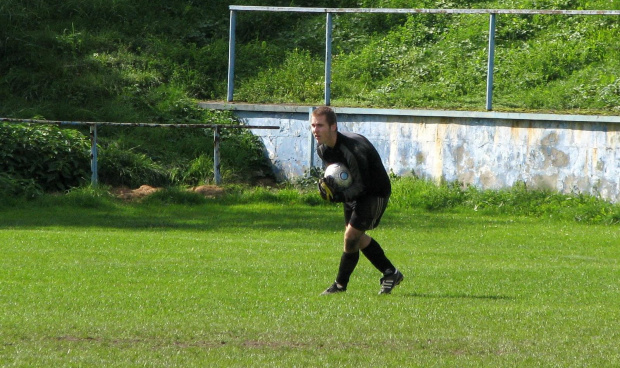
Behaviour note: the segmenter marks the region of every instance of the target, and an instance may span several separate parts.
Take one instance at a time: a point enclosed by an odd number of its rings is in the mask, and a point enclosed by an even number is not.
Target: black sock
[[[364,255],[380,272],[384,273],[393,273],[396,269],[390,261],[386,256],[383,250],[379,244],[372,238],[370,244],[365,248],[362,251]]]
[[[338,274],[336,280],[336,282],[346,288],[349,281],[350,277],[356,266],[359,260],[359,251],[353,253],[349,253],[343,252],[340,263]]]

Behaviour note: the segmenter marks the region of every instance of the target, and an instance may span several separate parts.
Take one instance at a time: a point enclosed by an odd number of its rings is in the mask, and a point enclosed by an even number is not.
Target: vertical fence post
[[[332,50],[332,13],[327,13],[326,24],[326,41],[325,64],[325,94],[324,98],[326,107],[330,105],[331,85],[331,72]]]
[[[233,102],[234,84],[234,79],[235,57],[235,41],[236,15],[236,11],[232,10],[230,13],[230,18],[229,41],[229,56],[228,75],[227,98],[227,102]]]
[[[314,152],[315,148],[314,146],[315,140],[312,131],[311,122],[312,124],[312,114],[315,108],[311,107],[309,110],[309,121],[310,131],[308,143],[308,147],[309,151],[308,156],[308,169],[310,174],[312,172],[311,171],[314,166]]]
[[[492,101],[493,85],[494,61],[495,39],[496,17],[496,13],[491,13],[490,16],[489,35],[488,58],[487,84],[486,99],[486,110],[492,110]]]
[[[214,130],[214,180],[216,185],[220,185],[222,180],[221,178],[220,167],[220,127],[216,126]]]
[[[97,136],[97,124],[92,124],[90,127],[91,154],[91,186],[95,187],[98,186],[98,167]]]

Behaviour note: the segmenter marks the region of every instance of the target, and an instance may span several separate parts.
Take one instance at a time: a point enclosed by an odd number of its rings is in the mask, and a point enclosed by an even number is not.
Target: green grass
[[[0,82],[0,115],[27,118],[37,116],[55,120],[120,121],[182,121],[195,118],[187,106],[195,100],[225,100],[227,93],[229,6],[235,1],[212,1],[207,7],[190,0],[136,0],[122,3],[97,0],[40,1],[28,5],[18,0],[4,0],[0,6],[0,38],[4,40],[0,63],[3,78]],[[334,18],[332,104],[343,106],[484,110],[489,16],[469,14],[336,14]],[[617,76],[620,27],[615,16],[503,15],[497,16],[494,109],[500,111],[547,111],[575,113],[618,114],[620,82]],[[322,15],[264,12],[238,12],[236,35],[235,100],[260,103],[320,104],[323,100],[323,72],[325,20]],[[338,7],[365,8],[618,10],[620,2],[607,0],[452,0],[367,0],[338,2]],[[333,1],[272,2],[261,0],[246,0],[243,5],[333,7]]]
[[[381,227],[372,233],[407,278],[390,296],[377,296],[379,274],[362,258],[346,294],[322,298],[319,293],[333,281],[342,245],[342,212],[337,206],[309,205],[263,197],[264,201],[236,198],[184,206],[161,203],[121,203],[105,199],[78,201],[74,197],[0,208],[0,366],[176,366],[180,367],[229,366],[281,367],[304,366],[617,366],[620,362],[619,304],[620,234],[616,226],[596,225],[518,216],[439,212],[401,207],[389,209]]]

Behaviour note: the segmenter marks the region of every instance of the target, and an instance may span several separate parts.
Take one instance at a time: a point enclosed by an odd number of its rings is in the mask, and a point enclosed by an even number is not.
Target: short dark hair
[[[312,115],[316,117],[319,116],[324,116],[326,121],[330,126],[336,124],[337,122],[337,118],[335,113],[331,107],[327,106],[322,106],[315,109],[312,113]]]

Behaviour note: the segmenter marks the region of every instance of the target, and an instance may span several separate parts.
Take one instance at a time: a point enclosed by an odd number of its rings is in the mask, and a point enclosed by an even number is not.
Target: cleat
[[[390,294],[393,288],[400,284],[400,283],[404,278],[403,274],[399,270],[394,270],[396,271],[388,275],[384,275],[384,277],[380,279],[381,288],[379,294]]]
[[[324,291],[321,295],[329,295],[344,292],[346,291],[346,287],[339,287],[337,283],[335,281],[331,286]]]

